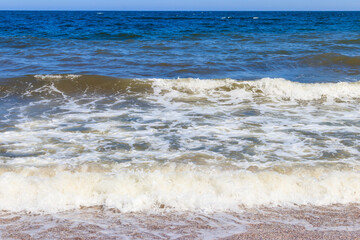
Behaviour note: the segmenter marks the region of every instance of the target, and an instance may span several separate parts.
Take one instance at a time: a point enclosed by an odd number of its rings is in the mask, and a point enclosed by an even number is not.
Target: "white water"
[[[3,122],[8,125],[0,131],[0,209],[16,211],[24,210],[54,212],[88,206],[101,205],[110,208],[116,208],[124,212],[176,210],[181,211],[239,211],[244,207],[267,206],[290,206],[295,204],[326,205],[333,204],[360,203],[360,148],[359,83],[300,84],[281,79],[263,79],[255,81],[181,79],[176,80],[150,79],[151,85],[153,92],[132,94],[66,96],[65,92],[58,98],[45,98],[9,108]],[[36,76],[42,81],[60,81],[67,76]],[[41,90],[58,91],[55,84]]]
[[[287,173],[280,173],[274,170],[267,170],[256,172],[241,170],[225,170],[208,167],[181,164],[155,165],[143,168],[135,167],[123,167],[118,164],[110,166],[106,169],[92,165],[86,165],[74,170],[65,170],[60,167],[34,168],[17,168],[13,171],[4,171],[0,177],[0,208],[4,210],[18,211],[23,210],[53,212],[83,207],[100,206],[119,209],[123,212],[144,211],[160,211],[164,208],[169,210],[214,212],[227,210],[238,211],[243,207],[265,206],[290,206],[294,204],[301,205],[305,204],[320,205],[355,203],[360,203],[360,173],[355,171],[328,169],[321,167],[306,168],[302,167],[293,169]]]

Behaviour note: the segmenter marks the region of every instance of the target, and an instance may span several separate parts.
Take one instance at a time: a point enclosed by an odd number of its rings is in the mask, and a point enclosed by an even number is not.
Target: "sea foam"
[[[251,81],[241,81],[230,79],[121,79],[98,76],[81,76],[74,78],[65,76],[51,80],[54,76],[20,79],[17,86],[29,86],[26,90],[29,95],[37,93],[36,97],[5,110],[0,135],[0,209],[15,211],[53,212],[84,207],[100,206],[118,209],[122,212],[164,210],[213,212],[217,211],[240,210],[245,207],[270,206],[319,205],[360,203],[359,147],[359,83],[328,83],[308,84],[291,82],[283,79],[263,79]]]
[[[254,172],[246,170],[222,170],[200,167],[171,164],[167,166],[154,166],[150,169],[132,168],[123,169],[113,165],[111,171],[105,171],[95,166],[83,166],[76,170],[65,170],[60,167],[36,168],[24,168],[3,172],[0,176],[0,209],[5,210],[18,211],[53,212],[83,207],[98,206],[117,209],[124,212],[175,210],[180,211],[198,211],[209,212],[230,210],[235,211],[241,210],[242,207],[303,205],[308,204],[317,206],[335,204],[360,203],[360,174],[355,171],[342,171],[325,169],[321,167],[312,169],[302,168],[295,168],[289,173],[282,173],[272,170]]]

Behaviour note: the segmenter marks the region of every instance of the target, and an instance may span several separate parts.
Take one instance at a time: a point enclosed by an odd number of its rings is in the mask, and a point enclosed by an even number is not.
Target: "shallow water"
[[[151,214],[160,221],[176,214],[184,216],[170,223],[185,221],[187,226],[200,216],[209,220],[199,221],[199,230],[221,222],[230,228],[189,231],[176,236],[199,238],[206,236],[221,237],[231,228],[233,234],[245,231],[240,219],[255,210],[258,216],[264,208],[276,211],[285,218],[289,212],[325,208],[336,212],[338,207],[347,209],[360,203],[359,121],[360,85],[359,78],[358,33],[360,14],[355,12],[105,12],[99,15],[95,12],[0,12],[0,63],[0,198],[1,222],[9,216],[15,217],[14,224],[23,224],[35,213],[37,220],[61,215],[67,225],[71,217],[90,214],[89,221],[101,228],[109,223],[116,230],[116,223],[97,219],[101,211],[141,222],[146,214]],[[146,227],[132,238],[150,237],[157,232]],[[354,216],[354,232],[359,230]],[[158,238],[172,237],[161,233]]]
[[[359,142],[360,124],[358,116],[360,83],[297,83],[282,79],[264,79],[253,81],[182,79],[117,79],[98,76],[62,75],[37,75],[37,76],[11,80],[11,85],[5,87],[3,101],[7,103],[4,112],[1,130],[0,160],[2,164],[0,180],[2,197],[0,207],[6,210],[56,211],[95,205],[114,207],[122,211],[139,211],[165,206],[180,210],[207,211],[238,209],[242,206],[307,204],[320,205],[358,202],[360,198],[359,185]]]

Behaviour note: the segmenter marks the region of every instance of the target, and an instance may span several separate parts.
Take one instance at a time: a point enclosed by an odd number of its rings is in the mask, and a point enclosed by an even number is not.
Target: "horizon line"
[[[117,10],[89,9],[45,9],[47,10],[41,9],[0,9],[0,11],[92,11],[97,12],[95,11],[108,12],[360,12],[360,10]]]

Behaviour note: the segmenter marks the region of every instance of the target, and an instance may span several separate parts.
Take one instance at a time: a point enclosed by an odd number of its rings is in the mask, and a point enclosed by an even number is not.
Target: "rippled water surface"
[[[101,12],[27,12],[12,12],[0,11],[0,76],[19,76],[25,74],[56,74],[61,73],[94,74],[121,77],[148,77],[167,78],[186,77],[252,79],[267,77],[279,77],[303,82],[354,81],[359,79],[360,12]]]
[[[241,224],[248,213],[255,219],[263,211],[283,211],[285,219],[288,211],[297,216],[299,211],[324,208],[327,214],[357,208],[360,203],[360,74],[360,12],[33,12],[1,11],[0,19],[0,221],[11,222],[11,227],[22,225],[34,218],[38,220],[58,216],[66,227],[78,216],[85,222],[88,214],[92,216],[87,224],[113,224],[116,233],[117,222],[101,220],[101,216],[124,216],[123,220],[145,224],[145,215],[151,213],[153,218],[161,221],[175,214],[189,226],[198,218],[198,236],[223,236],[231,228],[237,233],[247,230]],[[358,229],[358,218],[352,217],[344,228],[339,222],[334,229]],[[50,236],[48,232],[54,222],[50,219],[42,235]],[[157,231],[144,228],[140,232],[146,235]],[[203,230],[204,226],[213,225],[211,233]],[[225,229],[215,227],[220,221]]]

